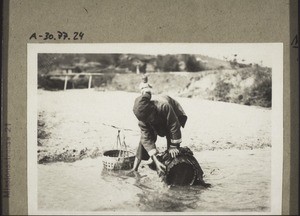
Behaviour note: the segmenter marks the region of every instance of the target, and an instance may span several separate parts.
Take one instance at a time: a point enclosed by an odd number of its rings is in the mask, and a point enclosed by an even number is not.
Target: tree
[[[177,58],[176,58],[172,55],[168,55],[163,58],[165,58],[164,63],[163,69],[165,72],[178,71],[179,71],[179,62]]]
[[[197,60],[194,55],[188,55],[186,58],[186,68],[188,72],[196,72],[205,70],[204,66],[198,61]]]

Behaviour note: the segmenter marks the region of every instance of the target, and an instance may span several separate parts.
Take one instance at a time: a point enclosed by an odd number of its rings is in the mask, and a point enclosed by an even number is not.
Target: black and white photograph
[[[141,43],[32,44],[28,43],[27,48],[27,107],[27,140],[28,210],[29,214],[48,215],[78,214],[83,215],[136,214],[219,215],[223,214],[238,215],[257,215],[280,214],[282,210],[283,121],[283,47],[281,43]]]

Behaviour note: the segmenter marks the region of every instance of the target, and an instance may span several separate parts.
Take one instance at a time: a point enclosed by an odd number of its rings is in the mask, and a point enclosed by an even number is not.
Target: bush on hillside
[[[249,94],[250,97],[247,102],[247,105],[255,105],[265,107],[271,107],[272,105],[272,83],[270,78],[267,78],[262,80],[254,86],[251,90]]]
[[[220,81],[216,83],[216,88],[214,89],[214,93],[217,98],[221,101],[228,102],[230,101],[230,97],[229,99],[228,95],[230,91],[233,87],[233,84],[225,82],[223,81],[225,80],[220,80]]]

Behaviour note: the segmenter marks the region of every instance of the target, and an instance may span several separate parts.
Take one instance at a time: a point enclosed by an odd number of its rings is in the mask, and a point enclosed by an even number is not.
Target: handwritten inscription
[[[30,35],[29,40],[39,40],[37,39],[46,40],[54,40],[52,41],[59,40],[82,40],[84,36],[84,33],[82,32],[75,32],[69,33],[62,31],[58,31],[54,33],[49,32],[45,32],[41,34],[39,34],[35,33],[35,32]]]

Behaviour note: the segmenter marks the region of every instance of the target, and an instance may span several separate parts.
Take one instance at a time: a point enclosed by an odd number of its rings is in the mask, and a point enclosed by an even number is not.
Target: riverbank
[[[94,158],[102,155],[103,151],[114,147],[116,143],[117,129],[110,126],[116,126],[127,129],[123,131],[126,138],[126,142],[129,149],[135,152],[139,142],[140,134],[136,119],[132,112],[133,100],[140,94],[116,91],[96,91],[93,89],[75,89],[64,91],[50,91],[38,90],[38,147],[37,151],[39,163],[46,163],[62,161],[67,162],[72,162],[89,157]],[[207,150],[238,149],[262,149],[271,147],[271,110],[259,107],[239,105],[237,104],[204,100],[193,98],[187,98],[175,97],[182,105],[188,116],[188,120],[186,126],[182,131],[183,135],[183,141],[182,146],[187,146],[195,152]],[[159,138],[157,143],[158,147],[165,147],[165,142],[164,138]]]

